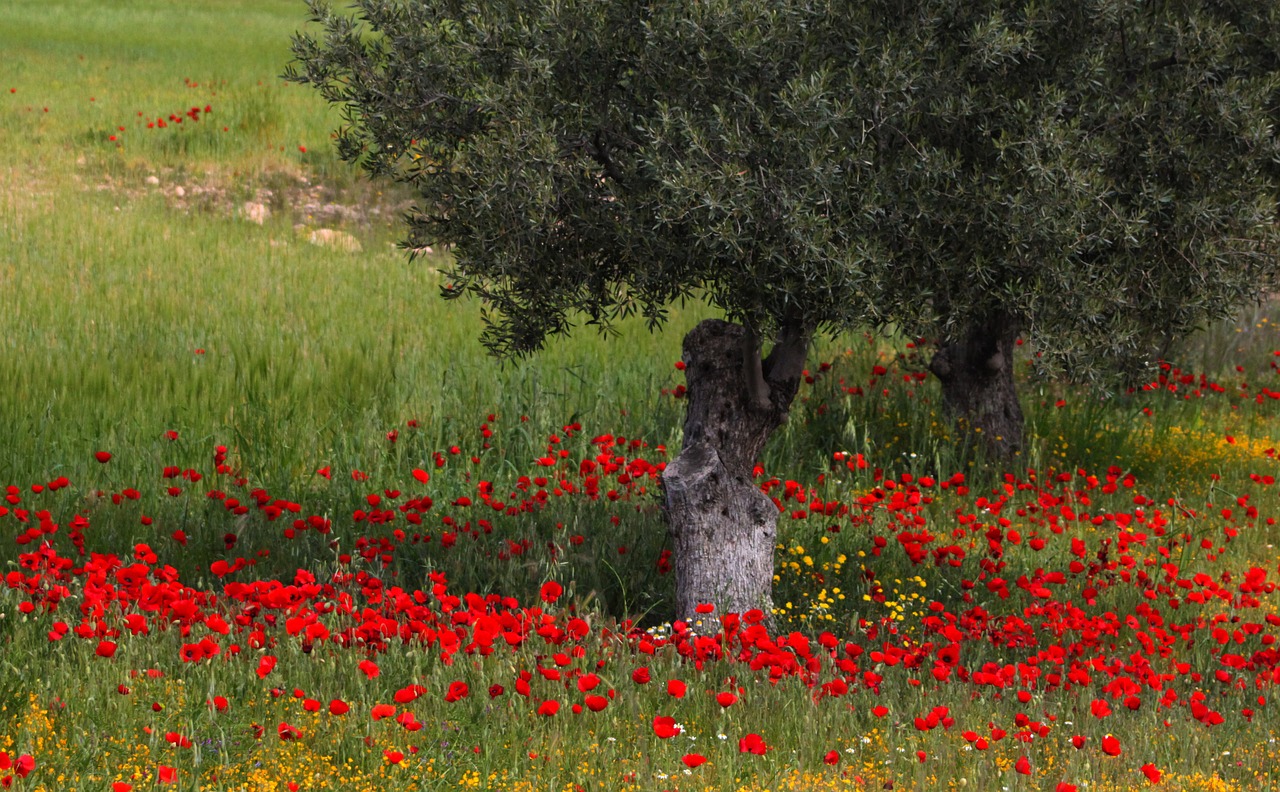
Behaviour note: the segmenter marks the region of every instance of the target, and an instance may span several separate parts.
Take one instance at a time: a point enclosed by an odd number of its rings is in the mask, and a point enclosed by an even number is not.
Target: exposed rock
[[[141,200],[150,195],[159,194],[170,209],[186,214],[201,212],[238,218],[262,225],[272,218],[285,218],[296,227],[300,240],[306,239],[313,229],[328,229],[317,232],[314,243],[352,251],[361,249],[358,239],[336,229],[344,228],[361,229],[374,225],[393,228],[397,218],[414,205],[410,193],[377,183],[361,181],[340,186],[316,183],[305,174],[271,170],[249,174],[210,169],[195,177],[181,169],[140,167],[123,179],[105,173],[89,181],[77,174],[73,176],[82,189],[113,193],[130,201]]]
[[[265,221],[271,214],[270,210],[265,204],[252,201],[247,201],[242,206],[241,213],[244,218],[259,225],[263,225]]]
[[[310,234],[307,240],[312,244],[324,247],[331,247],[350,252],[358,252],[362,250],[361,243],[349,233],[327,228],[314,229]]]

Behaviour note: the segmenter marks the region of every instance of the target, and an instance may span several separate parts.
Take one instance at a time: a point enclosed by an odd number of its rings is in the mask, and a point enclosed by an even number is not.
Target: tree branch
[[[764,410],[770,409],[771,404],[770,397],[771,391],[763,372],[763,362],[761,356],[761,345],[759,337],[751,327],[745,326],[746,332],[743,337],[742,346],[742,356],[743,372],[749,403],[755,407]]]
[[[591,149],[592,156],[603,167],[606,174],[620,186],[623,180],[622,175],[609,153],[609,146],[607,138],[602,130],[596,130],[593,137]]]
[[[803,371],[813,330],[798,324],[784,324],[779,331],[773,347],[763,364],[769,381],[780,382],[799,378]]]
[[[1183,63],[1179,56],[1175,53],[1164,58],[1150,62],[1143,68],[1148,73],[1157,71]]]

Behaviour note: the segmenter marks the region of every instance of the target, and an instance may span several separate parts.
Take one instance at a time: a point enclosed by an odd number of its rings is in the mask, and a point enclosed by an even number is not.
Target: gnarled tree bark
[[[784,422],[797,391],[811,333],[800,326],[783,328],[767,358],[761,359],[759,338],[741,326],[718,320],[706,320],[684,338],[683,353],[687,383],[687,408],[682,451],[663,472],[669,533],[673,541],[673,563],[676,580],[676,617],[706,629],[718,624],[720,614],[758,609],[771,620],[773,563],[778,509],[754,482],[753,468],[770,435]],[[714,614],[697,614],[698,604],[714,604]]]
[[[931,360],[929,369],[942,383],[943,403],[947,413],[959,422],[963,431],[973,432],[988,451],[1001,459],[1010,459],[1021,450],[1023,442],[1023,415],[1018,399],[1013,374],[1014,365],[1013,354],[1020,327],[1016,321],[1002,312],[997,311],[971,325],[964,336],[942,345]]]

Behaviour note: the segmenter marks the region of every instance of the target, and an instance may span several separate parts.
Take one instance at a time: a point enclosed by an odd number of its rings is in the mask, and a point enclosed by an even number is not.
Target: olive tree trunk
[[[784,421],[797,390],[810,335],[801,329],[783,330],[768,358],[761,360],[759,340],[741,326],[718,320],[705,320],[688,333],[682,345],[687,385],[687,407],[682,450],[662,474],[666,497],[665,508],[672,542],[676,590],[675,617],[714,630],[721,614],[759,609],[771,620],[773,567],[778,509],[754,482],[753,469],[768,438]],[[714,614],[697,614],[699,604],[715,605]]]
[[[930,371],[941,381],[944,407],[948,414],[960,424],[962,431],[973,433],[990,454],[1008,460],[1022,449],[1024,421],[1015,386],[1013,354],[1019,330],[1018,323],[998,311],[983,321],[972,324],[965,335],[940,346],[929,365]]]

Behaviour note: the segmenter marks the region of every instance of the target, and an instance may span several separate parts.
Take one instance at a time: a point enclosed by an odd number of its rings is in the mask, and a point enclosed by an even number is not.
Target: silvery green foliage
[[[1048,370],[1085,378],[1150,361],[1165,343],[1275,287],[1277,140],[1271,123],[1277,111],[1280,14],[1270,2],[1091,0],[846,0],[693,0],[677,3],[595,0],[496,0],[488,2],[361,0],[347,13],[313,2],[314,32],[297,36],[289,78],[312,85],[346,113],[338,141],[342,157],[415,186],[422,199],[409,218],[409,245],[456,244],[447,294],[481,297],[490,323],[484,340],[497,354],[528,353],[584,315],[600,326],[637,312],[657,327],[671,301],[698,294],[763,336],[787,327],[830,329],[881,323],[945,341],[997,312],[1018,323]]]

